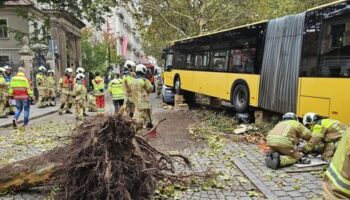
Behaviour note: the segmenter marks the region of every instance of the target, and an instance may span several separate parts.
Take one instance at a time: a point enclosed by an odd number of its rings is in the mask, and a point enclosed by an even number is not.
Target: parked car
[[[175,93],[173,89],[173,88],[165,86],[166,85],[163,85],[162,90],[162,96],[163,102],[168,104],[172,104],[174,103],[174,99]]]

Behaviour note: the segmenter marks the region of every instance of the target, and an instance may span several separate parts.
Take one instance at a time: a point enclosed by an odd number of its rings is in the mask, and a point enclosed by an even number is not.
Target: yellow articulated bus
[[[166,62],[164,75],[165,85],[173,87],[177,93],[183,93],[189,102],[197,93],[230,101],[238,112],[244,112],[253,107],[281,113],[294,112],[301,116],[308,112],[315,112],[321,115],[339,120],[348,124],[350,120],[350,1],[338,1],[333,3],[318,7],[295,15],[291,15],[272,20],[259,22],[203,35],[172,42],[164,51]]]

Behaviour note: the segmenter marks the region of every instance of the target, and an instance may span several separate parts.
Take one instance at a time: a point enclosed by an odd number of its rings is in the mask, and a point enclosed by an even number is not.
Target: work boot
[[[15,119],[13,119],[12,122],[13,127],[16,129],[17,127],[17,120]]]
[[[311,162],[311,160],[309,159],[303,158],[303,157],[299,159],[298,162],[298,163],[303,164],[310,164]]]
[[[9,114],[10,115],[15,115],[15,112],[14,111],[10,111]]]
[[[272,154],[272,164],[271,169],[274,169],[275,170],[280,167],[280,154],[276,152],[275,152],[273,153]]]
[[[88,117],[89,115],[88,114],[84,112],[83,115],[84,117]]]
[[[265,163],[268,168],[272,168],[272,160],[273,162],[272,158],[272,154],[273,153],[270,152],[266,153],[265,162]]]
[[[66,114],[73,114],[70,110],[66,110]]]

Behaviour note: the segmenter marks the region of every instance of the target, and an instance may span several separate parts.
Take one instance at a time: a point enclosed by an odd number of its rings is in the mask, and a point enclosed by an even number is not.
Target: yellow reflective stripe
[[[302,133],[302,137],[304,137],[308,132],[309,134],[309,130],[305,128],[304,127],[304,131]]]
[[[292,126],[293,125],[288,125],[284,131],[283,134],[283,136],[287,136]]]
[[[309,152],[310,151],[314,148],[310,147],[307,143],[304,147],[305,150]]]
[[[291,142],[287,137],[283,136],[275,135],[268,135],[266,139],[267,139],[267,144],[284,144],[289,146],[293,146],[292,140]]]
[[[332,182],[337,188],[338,189],[345,193],[350,195],[350,181],[341,176],[337,170],[336,170],[335,166],[331,163],[330,167],[327,170],[326,175],[329,177]]]
[[[313,126],[312,131],[312,135],[318,137],[323,138],[324,136],[322,132],[323,128],[321,125],[320,125],[317,124]]]

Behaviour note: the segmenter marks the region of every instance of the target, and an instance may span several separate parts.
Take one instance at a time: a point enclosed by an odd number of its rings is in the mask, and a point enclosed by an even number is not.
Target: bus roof
[[[268,20],[264,20],[262,21],[256,22],[244,25],[239,26],[226,29],[220,30],[221,31],[209,32],[204,34],[191,37],[180,39],[168,42],[168,45],[173,45],[177,42],[184,41],[188,40],[202,37],[212,35],[229,31],[250,26],[264,23],[268,22]],[[346,0],[337,0],[339,1],[332,2],[327,4],[321,5],[320,6],[308,9],[307,11],[311,11],[319,9],[332,5],[348,1]]]

